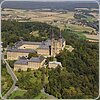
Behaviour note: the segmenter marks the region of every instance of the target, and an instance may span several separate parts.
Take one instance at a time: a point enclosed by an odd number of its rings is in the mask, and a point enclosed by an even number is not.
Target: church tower
[[[51,56],[55,56],[55,52],[56,54],[55,49],[55,42],[54,33],[52,29],[51,36]]]
[[[57,42],[57,55],[60,51],[61,49],[62,51],[63,43],[62,38],[61,31],[59,31],[59,36]]]
[[[59,31],[59,34],[58,39],[55,39],[54,37],[54,33],[52,29],[51,36],[51,42],[50,51],[50,55],[54,57],[57,55],[55,54],[59,54],[61,50],[63,50],[65,42],[63,42],[63,37],[62,39],[61,31]]]
[[[63,44],[61,31],[60,29],[59,36],[59,40],[58,38],[59,43],[59,47],[62,49]]]

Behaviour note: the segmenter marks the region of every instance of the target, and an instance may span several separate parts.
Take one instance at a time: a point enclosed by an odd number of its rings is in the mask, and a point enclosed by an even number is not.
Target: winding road
[[[44,87],[41,91],[41,93],[45,94],[51,99],[58,99],[52,95],[49,94],[45,92],[45,91]]]
[[[1,58],[4,64],[5,62],[7,70],[7,71],[10,75],[11,76],[13,81],[13,85],[12,86],[9,90],[2,98],[2,99],[6,99],[12,92],[18,88],[18,87],[15,86],[15,85],[18,80],[16,76],[8,63],[4,58],[3,52],[1,55]]]
[[[16,83],[18,80],[16,76],[8,63],[4,58],[4,56],[5,55],[1,54],[1,58],[6,65],[7,71],[11,76],[13,81],[13,85],[12,86],[9,90],[2,98],[3,99],[7,99],[8,96],[14,91],[18,89],[18,86],[17,88]],[[41,93],[45,94],[51,99],[58,99],[52,95],[49,94],[45,92],[44,87],[41,91]]]

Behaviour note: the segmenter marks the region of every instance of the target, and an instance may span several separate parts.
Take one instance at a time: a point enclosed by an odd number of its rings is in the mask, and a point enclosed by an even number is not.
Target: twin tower
[[[59,33],[58,39],[55,39],[53,30],[52,29],[51,36],[51,44],[50,49],[51,47],[51,53],[50,51],[51,56],[55,56],[54,57],[58,54],[60,53],[60,51],[64,49],[65,45],[66,45],[65,40],[62,36],[61,34],[61,30]]]

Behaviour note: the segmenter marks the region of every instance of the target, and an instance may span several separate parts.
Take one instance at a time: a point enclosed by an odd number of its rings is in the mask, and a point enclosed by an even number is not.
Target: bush
[[[11,68],[14,68],[14,64],[16,60],[8,60],[8,62]]]
[[[38,54],[36,53],[29,53],[28,55],[28,59],[32,58],[33,57],[38,57]]]
[[[31,70],[31,68],[29,68],[28,67],[27,72],[30,72]]]

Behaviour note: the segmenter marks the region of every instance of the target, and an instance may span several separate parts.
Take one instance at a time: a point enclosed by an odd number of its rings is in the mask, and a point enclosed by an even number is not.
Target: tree
[[[31,70],[31,68],[29,68],[28,67],[27,72],[30,72]]]
[[[8,61],[8,62],[11,68],[14,68],[14,62],[17,60],[11,60],[13,61],[9,60]]]
[[[48,73],[49,77],[48,78],[49,83],[45,86],[46,92],[47,92],[57,97],[58,97],[58,94],[61,94],[61,98],[66,99],[71,99],[76,98],[76,99],[94,98],[94,94],[98,94],[98,84],[99,80],[98,76],[98,70],[99,62],[98,64],[99,58],[99,52],[98,43],[91,43],[85,40],[82,40],[76,35],[75,34],[65,30],[63,34],[67,42],[68,43],[74,47],[74,48],[73,52],[69,52],[66,50],[65,49],[56,56],[57,61],[61,62],[63,67],[62,71],[59,67],[58,67],[54,69],[49,70]]]
[[[32,58],[33,57],[38,57],[38,54],[36,53],[29,53],[28,55],[28,59]]]

